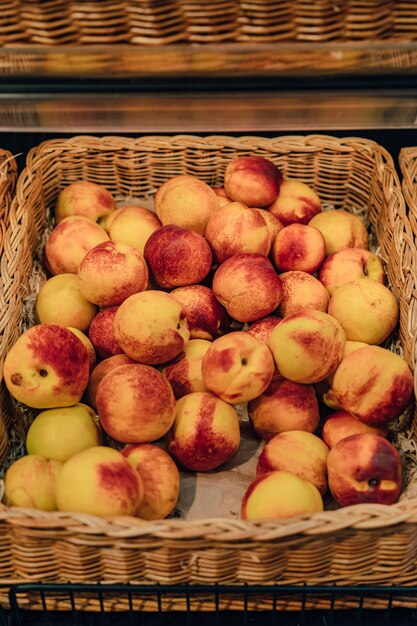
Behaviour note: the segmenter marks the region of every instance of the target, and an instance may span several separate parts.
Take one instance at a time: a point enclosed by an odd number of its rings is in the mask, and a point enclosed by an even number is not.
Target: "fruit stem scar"
[[[48,373],[45,369],[40,369],[39,371],[39,375],[42,377],[46,377]]]
[[[246,366],[247,364],[247,360],[246,358],[242,358],[241,360],[241,364],[242,366]]]

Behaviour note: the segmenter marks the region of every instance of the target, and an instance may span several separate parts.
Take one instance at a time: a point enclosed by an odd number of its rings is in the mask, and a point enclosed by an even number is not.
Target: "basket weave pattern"
[[[412,242],[415,246],[417,234],[417,147],[408,147],[401,149],[399,156],[399,163],[402,175],[402,189],[407,209],[407,213],[413,236]],[[409,278],[406,289],[411,293],[415,286],[417,279],[411,258],[410,257],[405,269],[409,274]],[[412,312],[409,319],[417,318],[417,310],[414,309],[413,303],[411,300]],[[415,353],[411,357],[415,364],[417,360],[417,348],[415,345]],[[417,335],[417,328],[413,325],[412,331]],[[415,390],[417,389],[416,383]]]
[[[0,149],[0,256],[1,260],[0,271],[3,278],[0,293],[0,364],[2,368],[4,356],[10,346],[17,339],[17,334],[14,328],[14,321],[10,316],[8,307],[10,302],[14,300],[14,294],[16,288],[13,284],[13,278],[14,274],[10,275],[5,269],[4,262],[4,255],[10,253],[14,244],[9,235],[14,226],[10,207],[13,199],[17,177],[17,165],[15,159],[8,151]],[[1,386],[0,391],[0,460],[4,460],[8,452],[8,439],[7,428],[10,424],[11,409],[9,396]]]
[[[417,499],[405,498],[395,506],[362,505],[285,520],[257,523],[225,519],[211,519],[191,522],[175,519],[151,522],[130,518],[103,519],[83,514],[47,513],[31,509],[0,507],[0,582],[7,584],[19,581],[82,581],[122,582],[267,583],[338,582],[346,584],[368,582],[416,584],[417,580]],[[275,162],[286,177],[299,178],[316,189],[325,205],[365,212],[377,236],[382,258],[387,264],[388,277],[401,308],[400,338],[406,360],[413,371],[415,363],[414,330],[411,319],[415,295],[409,280],[409,270],[414,261],[415,247],[398,178],[391,157],[375,142],[355,138],[341,139],[320,135],[305,137],[291,136],[269,139],[257,137],[193,136],[127,138],[119,137],[96,138],[87,136],[47,141],[29,152],[26,168],[19,179],[5,236],[2,282],[3,290],[13,276],[14,292],[9,291],[6,305],[11,326],[20,328],[23,318],[22,300],[28,297],[28,286],[35,250],[51,215],[58,192],[72,181],[84,179],[103,184],[117,197],[152,197],[161,183],[177,174],[192,174],[212,185],[221,185],[227,162],[239,155],[261,154]],[[62,599],[57,608],[65,608],[68,599]],[[5,592],[0,591],[0,601],[6,601]],[[412,428],[407,437],[417,439]]]
[[[368,40],[386,38],[412,40],[417,38],[417,16],[410,3],[393,0],[318,0],[311,2],[304,0],[216,0],[210,3],[194,0],[138,0],[131,2],[111,0],[15,0],[0,0],[0,45],[33,44],[42,45],[128,43],[147,45],[157,45],[184,42],[208,43],[227,42],[252,42],[297,41],[320,42],[335,40]]]

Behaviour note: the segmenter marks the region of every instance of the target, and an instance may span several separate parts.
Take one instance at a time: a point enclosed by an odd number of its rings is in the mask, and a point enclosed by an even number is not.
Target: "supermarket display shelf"
[[[106,45],[18,45],[0,48],[0,74],[16,76],[53,76],[94,77],[107,76],[111,77],[184,76],[246,76],[254,74],[268,76],[290,76],[309,77],[313,75],[359,75],[414,74],[417,68],[417,41],[394,39],[373,40],[368,41],[331,41],[322,43],[306,42],[238,43],[146,45],[116,44]]]
[[[306,586],[238,585],[173,585],[169,586],[151,585],[105,584],[64,584],[30,583],[17,585],[9,591],[10,609],[0,609],[0,626],[48,626],[59,623],[65,626],[70,624],[127,626],[137,624],[152,626],[167,624],[171,626],[182,625],[222,625],[260,624],[264,626],[284,623],[288,626],[330,626],[336,623],[340,626],[364,625],[407,626],[417,623],[417,588],[396,586],[385,587],[375,586],[342,587],[319,585]],[[94,597],[97,603],[96,611],[83,612],[81,608],[85,596]],[[69,606],[67,612],[54,610],[54,599],[67,597]],[[230,597],[241,598],[241,610],[227,610],[227,602]],[[37,610],[28,611],[25,607],[25,599],[29,596],[38,600]],[[373,599],[386,598],[386,609],[371,609]],[[409,600],[407,608],[396,606],[396,601],[403,600],[406,595]],[[181,600],[185,606],[182,610],[172,610],[172,605]],[[204,596],[205,610],[200,610],[197,600]],[[153,609],[139,607],[152,601],[156,604]],[[207,611],[207,604],[212,601],[212,608]]]
[[[111,89],[106,92],[74,93],[12,93],[6,90],[0,91],[0,132],[34,133],[39,132],[92,133],[205,133],[286,132],[294,130],[309,132],[318,129],[325,131],[360,129],[415,129],[417,122],[417,89],[397,91],[365,90],[349,92],[343,90],[309,91],[241,91],[205,92],[189,91],[185,93],[165,92],[118,93]]]
[[[357,129],[413,129],[417,119],[417,41],[382,40],[365,42],[290,43],[258,44],[253,43],[146,45],[23,46],[0,47],[0,132],[136,133],[219,132],[285,132],[295,130],[312,131],[318,129],[325,131]]]

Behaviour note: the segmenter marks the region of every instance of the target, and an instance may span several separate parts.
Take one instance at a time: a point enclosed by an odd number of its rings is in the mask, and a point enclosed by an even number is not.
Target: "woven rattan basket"
[[[100,519],[86,514],[47,513],[35,510],[0,507],[0,584],[6,585],[0,592],[0,601],[7,603],[7,585],[24,581],[75,582],[109,582],[241,584],[246,583],[332,583],[350,585],[362,583],[417,584],[417,498],[412,498],[415,487],[412,475],[401,502],[394,506],[362,505],[291,519],[258,523],[229,519],[207,519],[193,522],[175,519],[147,523],[133,518]],[[199,177],[211,185],[221,185],[226,164],[237,155],[258,154],[272,159],[287,177],[298,178],[313,186],[327,205],[359,212],[370,221],[387,268],[388,277],[401,309],[400,338],[406,360],[413,371],[415,363],[414,283],[412,269],[415,262],[415,247],[397,174],[390,155],[375,142],[356,138],[340,139],[319,135],[315,136],[290,136],[271,139],[257,137],[191,136],[127,138],[119,137],[79,137],[47,141],[29,152],[26,168],[20,176],[5,235],[1,281],[3,290],[13,282],[14,290],[9,289],[6,307],[10,326],[19,327],[23,316],[23,302],[31,297],[29,277],[34,253],[60,189],[79,178],[103,184],[118,197],[152,197],[159,185],[171,176],[188,173]],[[414,459],[417,424],[415,417],[398,437],[410,457]],[[68,609],[68,599],[58,597],[54,607]],[[84,608],[95,610],[98,604],[87,600]],[[238,608],[230,596],[227,607]],[[26,604],[34,608],[29,595]]]
[[[312,41],[323,42],[334,40],[368,40],[386,38],[413,40],[417,37],[417,16],[412,2],[398,2],[394,0],[318,0],[311,2],[304,0],[218,0],[209,3],[195,0],[138,0],[131,2],[112,0],[70,0],[0,0],[0,45],[33,44],[39,45],[131,43],[145,45],[161,45],[184,41],[197,43],[238,42]]]
[[[0,252],[1,258],[6,248],[11,244],[9,234],[13,226],[10,220],[12,216],[10,209],[14,194],[17,177],[17,165],[15,159],[8,151],[0,149]],[[15,289],[12,277],[6,278],[7,274],[2,281],[2,288],[0,292],[0,365],[2,366],[5,353],[10,346],[16,339],[17,328],[9,316],[9,302],[15,298],[12,294]],[[2,386],[0,392],[0,460],[5,460],[9,447],[7,427],[10,427],[11,412],[10,399]],[[3,267],[0,271],[3,277]]]
[[[414,235],[417,235],[417,147],[408,147],[400,149],[399,162],[402,174],[402,189],[408,211],[408,216]]]

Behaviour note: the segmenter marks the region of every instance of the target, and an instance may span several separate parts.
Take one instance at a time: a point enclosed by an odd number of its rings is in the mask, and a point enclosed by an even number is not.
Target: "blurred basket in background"
[[[244,42],[263,43],[279,41],[306,41],[310,42],[345,41],[376,41],[380,39],[413,40],[417,39],[417,17],[414,3],[391,0],[317,0],[313,2],[306,0],[286,0],[282,2],[262,0],[219,0],[209,3],[196,0],[170,0],[164,3],[153,0],[136,0],[129,2],[114,0],[69,0],[15,0],[8,2],[1,0],[0,5],[0,45],[34,44],[38,45],[131,43],[145,45],[164,45],[182,41],[194,43]]]
[[[164,45],[183,41],[187,39],[186,26],[186,20],[181,8],[175,0],[170,0],[162,4],[155,0],[134,0],[126,5],[129,29],[129,42],[136,44],[152,44]]]
[[[405,1],[399,0],[395,2],[394,25],[394,37],[398,37],[400,39],[417,39],[417,13],[415,3],[411,0]]]
[[[349,0],[345,20],[345,38],[348,40],[375,40],[393,36],[395,29],[395,21],[397,13],[395,0]]]

